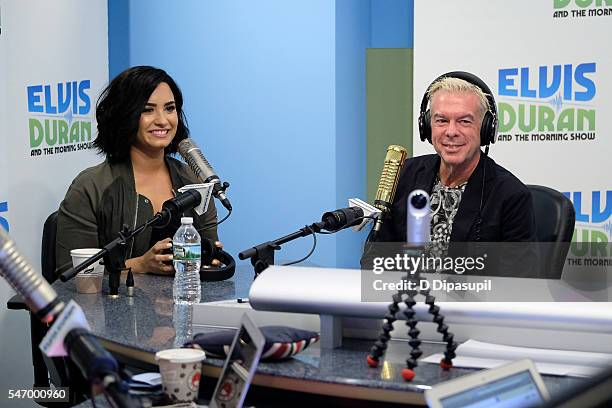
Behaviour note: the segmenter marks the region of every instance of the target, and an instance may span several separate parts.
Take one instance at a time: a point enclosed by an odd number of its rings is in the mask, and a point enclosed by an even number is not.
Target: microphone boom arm
[[[314,232],[317,233],[321,231],[325,224],[324,222],[318,222],[307,226],[306,226],[295,232],[274,240],[262,243],[239,253],[238,255],[239,259],[243,260],[250,259],[255,271],[255,278],[268,267],[274,264],[274,251],[281,249],[281,245],[302,237],[310,235]]]
[[[82,263],[63,272],[60,276],[60,281],[65,282],[71,279],[81,271],[92,265],[103,257],[105,258],[105,263],[108,267],[109,273],[109,295],[117,295],[120,282],[120,270],[125,268],[125,248],[128,242],[134,237],[142,232],[148,227],[160,221],[163,217],[161,213],[157,213],[155,216],[138,227],[131,231],[124,225],[117,238],[105,246],[97,253]]]
[[[280,245],[305,236],[320,232],[324,230],[334,233],[343,229],[359,224],[360,220],[364,218],[364,212],[362,208],[358,207],[348,207],[324,213],[320,222],[318,222],[308,225],[293,233],[272,241],[269,241],[246,250],[239,253],[239,259],[244,260],[250,258],[255,270],[256,277],[271,264],[274,264],[274,251],[280,249]]]
[[[167,225],[173,215],[195,207],[201,203],[201,194],[194,190],[188,190],[163,203],[162,210],[153,217],[140,226],[131,231],[127,225],[123,225],[118,237],[93,256],[76,267],[69,269],[60,275],[60,281],[65,282],[78,274],[78,272],[90,266],[101,258],[105,257],[105,264],[110,274],[109,279],[109,291],[111,296],[118,295],[119,282],[121,270],[125,269],[126,247],[127,242],[150,226],[156,224]]]

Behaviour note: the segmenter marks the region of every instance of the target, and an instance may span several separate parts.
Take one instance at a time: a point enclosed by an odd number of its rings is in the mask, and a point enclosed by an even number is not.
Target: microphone
[[[410,193],[407,200],[407,216],[406,235],[408,243],[420,245],[430,241],[431,217],[429,202],[429,194],[423,190],[417,189]]]
[[[377,220],[381,213],[381,211],[375,207],[368,203],[360,199],[356,198],[350,198],[348,201],[349,207],[358,207],[362,209],[364,213],[363,220],[358,224],[353,225],[352,229],[356,232],[360,231],[369,223],[373,220]]]
[[[200,193],[197,190],[191,189],[179,194],[173,198],[164,202],[162,205],[162,209],[156,216],[158,219],[153,225],[160,227],[164,227],[168,225],[173,216],[183,213],[196,207],[200,204],[202,198]]]
[[[390,212],[392,207],[393,202],[398,182],[400,170],[406,159],[407,155],[407,151],[404,147],[397,145],[390,145],[388,147],[375,199],[374,206],[382,212],[382,216],[377,221],[374,227],[374,232],[378,232],[382,224],[384,216]]]
[[[329,212],[323,214],[321,223],[318,223],[322,228],[331,232],[335,232],[345,228],[360,224],[364,216],[364,211],[359,207],[348,207]]]
[[[196,189],[191,189],[177,195],[173,198],[162,203],[162,210],[144,224],[130,232],[126,225],[124,230],[120,231],[118,238],[108,244],[96,254],[77,266],[67,270],[60,275],[60,281],[65,282],[77,275],[79,271],[84,269],[96,262],[100,258],[105,257],[106,266],[110,273],[109,282],[111,295],[116,295],[119,285],[119,275],[111,272],[125,267],[125,244],[136,235],[140,233],[147,227],[152,226],[163,228],[169,224],[172,218],[196,207],[200,204],[202,198],[200,193]]]
[[[24,299],[29,309],[42,321],[46,323],[52,322],[55,317],[64,307],[64,303],[58,299],[57,294],[51,286],[42,276],[38,274],[25,258],[18,251],[14,242],[8,235],[3,228],[0,228],[0,276],[3,276],[9,283]]]
[[[225,189],[230,185],[226,183],[222,186],[218,176],[195,143],[191,138],[187,138],[178,143],[178,150],[180,154],[189,166],[202,183],[214,182],[213,191],[213,195],[220,200],[223,205],[228,211],[233,210],[229,200],[225,194]]]
[[[295,232],[272,241],[265,242],[245,250],[238,254],[239,259],[244,260],[251,258],[251,262],[255,269],[256,275],[258,275],[270,265],[274,264],[274,251],[281,249],[281,245],[299,238],[312,234],[318,233],[322,230],[326,230],[330,232],[335,232],[351,226],[359,225],[364,215],[364,210],[357,206],[353,207],[343,208],[324,213],[320,221],[306,226]],[[310,254],[306,257],[294,263],[300,262],[308,257]]]
[[[24,299],[29,309],[44,323],[54,323],[45,336],[39,347],[43,353],[49,357],[68,356],[77,366],[90,384],[102,384],[102,391],[111,398],[111,405],[122,407],[135,406],[124,385],[118,373],[118,364],[112,355],[100,346],[96,338],[89,332],[86,318],[82,310],[73,299],[66,305],[58,297],[56,292],[51,286],[41,275],[37,274],[27,260],[19,253],[14,242],[2,228],[0,228],[0,276],[4,277],[9,283]]]

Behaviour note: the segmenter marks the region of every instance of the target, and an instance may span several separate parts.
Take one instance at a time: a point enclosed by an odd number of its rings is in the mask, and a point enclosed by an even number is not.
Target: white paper
[[[161,385],[162,383],[161,374],[156,372],[146,372],[148,373],[143,373],[132,376],[132,381],[134,381],[150,385],[150,386],[154,386]]]
[[[603,368],[612,365],[612,354],[576,351],[535,348],[509,346],[483,342],[470,339],[458,347],[457,355],[483,358],[500,359],[511,361],[526,358],[532,359],[533,361],[560,364],[597,367]]]
[[[612,354],[600,353],[520,347],[501,345],[473,340],[468,340],[459,346],[456,351],[457,356],[453,361],[453,366],[468,368],[492,368],[517,360],[527,358],[533,360],[540,374],[548,374],[565,376],[588,377],[612,365]],[[419,361],[438,364],[444,355],[439,353],[422,359]]]
[[[602,370],[598,367],[593,367],[559,364],[534,362],[537,369],[540,374],[545,374],[562,376],[581,377],[591,377]],[[453,358],[453,366],[464,368],[479,368],[486,369],[493,368],[507,364],[514,360],[500,360],[472,357],[459,357]],[[444,356],[442,353],[436,353],[418,361],[429,363],[438,364]]]

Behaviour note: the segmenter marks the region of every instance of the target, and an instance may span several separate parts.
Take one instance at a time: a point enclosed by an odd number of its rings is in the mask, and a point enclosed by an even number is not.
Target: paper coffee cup
[[[73,267],[76,267],[100,251],[100,249],[94,248],[83,248],[79,249],[74,249],[70,251],[71,257],[72,257]],[[97,275],[102,275],[104,271],[104,266],[101,264],[102,258],[95,263],[84,270],[79,272],[78,275],[83,275],[87,274],[96,276]]]
[[[98,261],[76,275],[76,288],[78,293],[99,293],[101,290],[104,270],[104,266],[101,264],[101,260]],[[76,267],[86,260],[100,251],[100,249],[94,248],[84,248],[80,249],[74,249],[70,252],[72,259],[73,267]]]
[[[205,352],[199,349],[187,348],[177,348],[164,350],[157,352],[155,356],[160,369],[162,380],[163,391],[172,402],[190,402],[195,400],[197,396],[201,374],[201,363],[205,358]]]
[[[86,274],[84,275],[78,274],[75,278],[76,289],[78,293],[87,294],[91,294],[100,293],[102,289],[103,278],[103,274],[97,275]]]

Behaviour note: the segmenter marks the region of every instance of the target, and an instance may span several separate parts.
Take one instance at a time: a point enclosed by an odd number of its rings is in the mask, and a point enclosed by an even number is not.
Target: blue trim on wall
[[[130,24],[129,1],[121,0],[108,0],[108,44],[109,66],[109,78],[111,79],[130,66],[130,51],[129,42]]]
[[[370,0],[336,0],[336,54],[335,58],[336,66],[336,162],[336,208],[348,207],[348,198],[366,198],[366,92],[365,51],[370,45]],[[337,267],[358,268],[365,235],[346,230],[337,233]]]
[[[414,0],[373,0],[371,3],[371,48],[413,48],[413,30]]]

